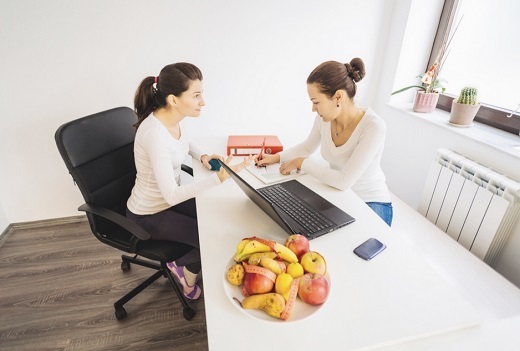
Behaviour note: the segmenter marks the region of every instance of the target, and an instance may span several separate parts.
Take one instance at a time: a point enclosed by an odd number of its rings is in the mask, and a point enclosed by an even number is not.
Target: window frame
[[[504,109],[499,107],[481,103],[481,105],[474,120],[476,121],[513,134],[520,135],[520,112]],[[436,54],[445,36],[451,29],[453,25],[459,0],[445,0],[441,14],[437,30],[429,60],[426,66],[425,71],[432,65],[436,57]],[[436,108],[450,112],[453,100],[458,97],[450,94],[440,94]],[[506,117],[511,114],[513,117]]]

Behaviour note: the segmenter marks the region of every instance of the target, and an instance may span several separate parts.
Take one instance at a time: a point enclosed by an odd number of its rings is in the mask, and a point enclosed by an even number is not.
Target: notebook
[[[264,183],[266,184],[270,184],[293,179],[306,173],[300,170],[293,170],[289,175],[285,175],[280,172],[280,163],[276,163],[265,166],[257,167],[254,163],[246,167],[247,170],[254,175]]]
[[[355,219],[351,216],[296,180],[292,180],[256,189],[255,189],[223,162],[219,161],[220,163],[249,198],[277,223],[282,228],[289,234],[294,234],[298,233],[312,239],[331,232],[355,221]]]

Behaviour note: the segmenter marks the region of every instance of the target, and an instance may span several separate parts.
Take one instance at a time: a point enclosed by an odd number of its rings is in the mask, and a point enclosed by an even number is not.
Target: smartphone
[[[370,238],[360,245],[355,248],[353,252],[358,256],[366,260],[370,260],[385,249],[386,245],[374,238]]]

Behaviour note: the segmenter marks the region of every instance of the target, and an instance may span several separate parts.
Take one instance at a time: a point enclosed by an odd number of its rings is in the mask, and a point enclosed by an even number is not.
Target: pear
[[[254,309],[261,310],[265,312],[269,315],[276,318],[280,318],[281,315],[285,308],[285,300],[283,296],[277,293],[266,293],[262,294],[258,294],[249,296],[244,299],[241,303],[242,307],[246,309]]]

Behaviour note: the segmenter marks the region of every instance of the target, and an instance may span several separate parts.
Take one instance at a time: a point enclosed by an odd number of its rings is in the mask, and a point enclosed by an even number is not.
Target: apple
[[[300,234],[293,234],[287,238],[284,245],[294,252],[298,258],[299,259],[300,259],[302,255],[310,251],[310,244],[308,239],[304,236]]]
[[[274,284],[273,280],[262,274],[256,273],[250,273],[246,272],[244,278],[242,285],[242,292],[245,297],[256,294],[261,294],[269,292],[273,290]]]
[[[323,256],[317,252],[313,251],[309,251],[302,256],[300,260],[300,263],[306,273],[314,273],[318,274],[325,275],[327,269],[326,262]]]
[[[298,291],[298,295],[302,301],[308,304],[314,305],[318,305],[322,304],[326,301],[329,291],[329,284],[327,280],[323,275],[319,274],[310,273],[306,273],[303,277],[300,278]]]

